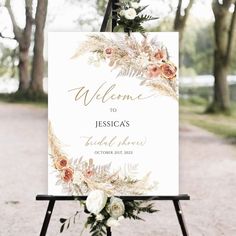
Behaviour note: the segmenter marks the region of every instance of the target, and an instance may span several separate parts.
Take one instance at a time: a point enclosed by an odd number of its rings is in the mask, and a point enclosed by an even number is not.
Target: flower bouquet
[[[129,32],[127,33],[134,32],[139,32],[144,33],[145,29],[143,28],[142,23],[152,20],[154,20],[158,19],[157,17],[153,17],[149,15],[145,15],[141,13],[149,6],[141,6],[140,4],[140,0],[131,0],[133,1],[127,0],[121,0],[116,4],[119,6],[117,10],[115,10],[117,14],[113,17],[117,20],[118,25],[114,28],[114,32]]]
[[[140,40],[133,34],[130,36],[118,34],[113,35],[113,37],[109,37],[105,34],[94,34],[88,36],[87,40],[82,44],[72,58],[77,58],[84,54],[90,55],[89,62],[97,66],[102,62],[107,63],[112,70],[118,71],[117,77],[122,76],[126,76],[136,78],[140,80],[140,86],[147,86],[155,90],[160,94],[171,97],[178,100],[177,87],[177,67],[171,60],[167,47],[155,37],[152,37],[151,34],[145,34],[142,40]]]
[[[117,197],[110,197],[109,199],[105,192],[100,190],[95,190],[90,193],[85,201],[80,201],[84,209],[84,212],[89,215],[80,234],[81,236],[86,228],[90,228],[91,236],[101,236],[106,235],[106,231],[107,227],[114,227],[119,226],[123,219],[127,218],[137,220],[144,220],[138,216],[141,212],[152,213],[157,212],[152,203],[145,201],[134,201],[136,200],[128,201],[124,201]],[[60,222],[62,223],[60,231],[62,233],[64,229],[70,227],[71,222],[76,222],[76,217],[79,212],[77,211],[74,216],[67,219],[61,217]]]

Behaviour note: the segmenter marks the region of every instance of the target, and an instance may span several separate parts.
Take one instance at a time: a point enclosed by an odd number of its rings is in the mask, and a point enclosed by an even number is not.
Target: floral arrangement
[[[84,212],[88,214],[87,220],[82,231],[80,236],[86,228],[90,227],[90,232],[92,236],[101,236],[106,235],[106,231],[107,227],[112,227],[119,226],[122,220],[126,218],[138,220],[143,220],[139,216],[140,212],[153,213],[158,212],[154,208],[153,204],[147,201],[122,201],[122,199],[115,197],[108,198],[105,192],[100,190],[95,190],[90,193],[85,201],[79,201],[84,208]],[[69,227],[72,221],[75,223],[76,221],[76,217],[79,212],[77,211],[74,216],[67,219],[61,217],[60,222],[62,223],[60,231],[62,233],[64,229]]]
[[[113,35],[112,38],[108,38],[106,34],[95,34],[93,35],[89,35],[87,40],[81,45],[73,57],[74,58],[78,57],[84,54],[90,53],[90,63],[98,65],[101,62],[105,62],[114,70],[119,70],[117,77],[118,76],[124,76],[135,77],[140,80],[140,85],[149,86],[163,95],[170,96],[176,99],[178,98],[176,77],[177,75],[177,67],[171,60],[167,49],[162,42],[159,42],[156,37],[151,38],[147,35],[139,42],[134,35],[128,36],[117,34]]]
[[[142,25],[142,23],[152,20],[154,20],[158,19],[157,17],[153,17],[149,15],[144,15],[140,13],[149,6],[141,6],[140,4],[140,0],[131,0],[133,1],[127,0],[120,0],[120,2],[116,4],[119,6],[117,11],[115,10],[117,14],[115,16],[118,25],[114,28],[114,32],[129,32],[127,33],[134,32],[139,32],[144,33],[145,31]]]
[[[140,195],[144,194],[157,187],[157,183],[150,184],[149,179],[150,173],[147,173],[142,179],[135,178],[136,173],[138,165],[127,165],[123,167],[124,176],[120,174],[122,170],[111,171],[111,164],[101,165],[95,165],[92,159],[84,160],[83,157],[78,158],[74,159],[69,157],[62,149],[62,146],[60,141],[53,132],[51,123],[49,121],[49,135],[48,135],[51,152],[52,165],[55,169],[56,175],[57,180],[56,185],[60,185],[65,193],[72,195],[85,195],[89,193],[94,190],[98,189],[104,191],[108,196],[117,195]]]

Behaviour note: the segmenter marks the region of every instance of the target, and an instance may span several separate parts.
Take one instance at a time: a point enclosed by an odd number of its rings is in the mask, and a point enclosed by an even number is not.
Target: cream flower
[[[149,60],[149,56],[148,53],[143,52],[142,51],[138,57],[137,56],[136,62],[139,66],[140,65],[145,68],[146,67],[147,67],[150,62]]]
[[[114,227],[119,226],[121,221],[125,219],[124,216],[120,216],[118,219],[116,219],[112,217],[110,217],[107,221],[107,223],[106,223],[108,227]]]
[[[126,19],[131,20],[136,19],[134,18],[138,15],[137,14],[134,8],[130,8],[126,10],[125,9],[124,16]]]
[[[110,216],[116,219],[117,219],[124,214],[125,210],[125,207],[123,202],[120,198],[112,197],[110,200],[109,209],[108,207]]]
[[[115,219],[112,217],[110,217],[107,221],[106,225],[109,227],[115,227],[120,225],[120,222],[116,219]]]
[[[139,8],[139,3],[137,2],[132,2],[131,1],[130,6],[135,9]]]
[[[94,214],[97,215],[100,213],[105,206],[107,201],[107,196],[104,191],[99,190],[98,190],[91,191],[86,200],[86,205],[87,209],[89,212]]]
[[[125,10],[121,10],[119,13],[120,16],[124,16],[125,14]]]
[[[98,214],[96,217],[97,222],[98,221],[101,221],[105,218],[104,217],[102,214]]]

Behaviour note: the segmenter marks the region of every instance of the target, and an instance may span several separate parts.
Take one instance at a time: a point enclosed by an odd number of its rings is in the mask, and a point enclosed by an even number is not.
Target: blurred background
[[[236,235],[236,204],[235,200],[236,186],[236,77],[236,0],[141,0],[141,5],[149,5],[145,12],[160,18],[145,25],[147,31],[178,31],[180,36],[180,79],[179,83],[180,99],[180,165],[181,171],[180,178],[181,192],[189,193],[193,200],[189,203],[184,203],[188,225],[190,229],[190,235],[205,235],[209,236],[228,235]],[[99,31],[108,0],[0,0],[0,156],[4,167],[0,173],[0,187],[2,191],[0,197],[1,221],[0,235],[19,235],[19,232],[25,232],[25,235],[38,235],[43,216],[42,205],[35,203],[34,198],[37,193],[47,193],[47,31]],[[181,235],[175,216],[169,206],[158,204],[163,215],[159,220],[159,227],[155,225],[149,215],[147,226],[152,230],[145,231],[145,227],[142,223],[137,227],[126,224],[130,229],[129,235]],[[54,219],[55,225],[51,227],[50,235],[57,235],[59,227]],[[121,235],[125,226],[115,230],[116,235]],[[68,209],[62,212],[67,216],[72,211]],[[54,214],[61,216],[62,211]],[[62,44],[61,50],[67,46]],[[164,226],[169,223],[168,227]]]

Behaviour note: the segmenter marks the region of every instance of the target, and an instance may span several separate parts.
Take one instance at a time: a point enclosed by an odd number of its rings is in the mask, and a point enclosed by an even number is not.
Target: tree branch
[[[182,0],[179,0],[177,8],[176,15],[174,23],[174,30],[176,30],[177,31],[181,22],[181,17],[182,19],[181,14],[182,4]]]
[[[26,24],[25,28],[27,28],[29,26],[31,27],[34,22],[34,20],[32,14],[33,9],[32,8],[32,4],[33,0],[25,0],[25,12],[26,20]]]
[[[185,11],[184,9],[185,14],[183,18],[183,20],[184,24],[185,24],[189,15],[191,9],[193,5],[195,0],[190,0],[188,5],[185,9]]]
[[[25,27],[23,33],[25,37],[25,39],[29,39],[30,40],[25,42],[28,46],[30,43],[30,41],[32,29],[33,20],[32,13],[32,0],[25,0],[25,12],[26,22]]]
[[[213,0],[212,3],[212,8],[215,18],[217,14],[218,15],[219,10],[218,10],[220,6],[219,2],[217,1],[219,0]]]
[[[191,9],[195,1],[196,0],[190,0],[187,6],[184,10],[184,14],[183,16],[181,15],[182,7],[182,0],[179,0],[178,6],[177,8],[176,15],[174,23],[174,28],[176,31],[185,26],[187,19],[189,15]]]
[[[235,0],[234,7],[234,12],[233,12],[230,24],[230,26],[228,34],[228,41],[226,57],[226,63],[229,63],[232,53],[232,50],[236,33],[235,31],[236,31],[236,2]]]
[[[22,36],[23,31],[22,30],[17,24],[15,18],[14,14],[11,7],[10,0],[6,0],[5,5],[5,6],[7,9],[9,13],[11,21],[12,21],[14,36],[15,34],[15,39],[19,42]]]

